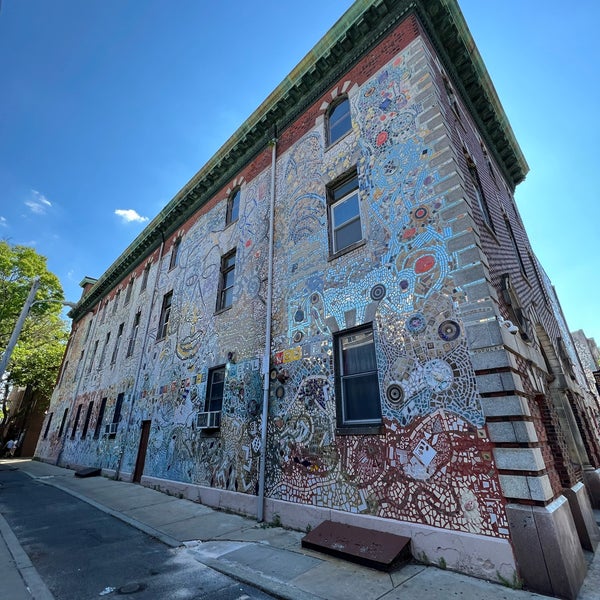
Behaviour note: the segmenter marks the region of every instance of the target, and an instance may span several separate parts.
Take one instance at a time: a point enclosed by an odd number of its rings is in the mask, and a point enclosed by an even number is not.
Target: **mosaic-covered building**
[[[356,2],[309,54],[98,280],[84,278],[82,298],[74,310],[72,335],[37,450],[39,458],[64,465],[101,467],[106,474],[178,493],[207,504],[251,514],[301,529],[332,519],[410,536],[414,556],[485,578],[513,582],[518,578],[537,591],[574,598],[586,571],[583,551],[596,548],[598,533],[590,509],[600,501],[598,403],[581,368],[554,292],[531,248],[512,194],[529,170],[455,0],[374,0]]]

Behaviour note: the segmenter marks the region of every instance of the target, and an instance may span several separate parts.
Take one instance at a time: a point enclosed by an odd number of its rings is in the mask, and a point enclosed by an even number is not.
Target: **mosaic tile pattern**
[[[322,125],[314,128],[278,159],[271,363],[267,457],[267,495],[273,498],[501,537],[509,535],[460,314],[463,291],[452,281],[458,258],[447,249],[453,230],[439,216],[448,201],[435,190],[444,178],[433,165],[434,149],[427,145],[423,106],[415,100],[428,76],[425,70],[415,73],[409,68],[424,51],[418,40],[361,87],[350,87],[353,130],[329,149],[324,146]],[[251,494],[257,491],[262,392],[261,367],[264,340],[269,171],[242,185],[240,221],[225,228],[225,201],[198,218],[182,236],[178,267],[169,271],[167,259],[160,266],[157,283],[96,327],[92,339],[101,339],[123,321],[126,332],[137,309],[149,326],[148,339],[137,344],[134,355],[111,369],[96,370],[57,390],[52,401],[57,416],[77,396],[77,404],[109,397],[105,422],[110,420],[117,393],[127,393],[116,439],[66,440],[63,461],[134,472],[141,422],[149,419],[152,424],[144,474]],[[332,333],[368,322],[373,322],[383,419],[382,435],[337,436]],[[358,170],[364,245],[329,261],[326,184],[355,166]],[[209,368],[227,362],[221,428],[216,434],[197,430],[195,417],[204,407]],[[215,315],[220,256],[237,248],[233,309]],[[166,340],[156,340],[161,300],[173,289],[172,315]],[[40,447],[40,454],[50,456],[59,445],[55,434]],[[75,358],[84,346],[79,336],[70,352]]]
[[[274,366],[285,370],[289,380],[271,385],[268,460],[268,496],[285,500],[503,537],[509,535],[500,492],[459,311],[462,292],[454,286],[451,273],[458,261],[446,245],[453,231],[439,216],[447,201],[434,190],[441,177],[430,164],[435,152],[423,142],[428,132],[419,122],[422,106],[414,101],[420,85],[405,63],[419,48],[418,42],[377,74],[351,98],[355,130],[337,146],[325,150],[320,132],[311,133],[288,153],[278,190],[282,203],[277,215],[282,283],[275,286],[279,311],[274,326]],[[385,433],[377,436],[336,436],[332,332],[373,321]],[[367,246],[327,262],[327,210],[323,184],[354,165],[347,157],[356,157],[361,191],[361,215]],[[284,247],[295,249],[288,264]]]

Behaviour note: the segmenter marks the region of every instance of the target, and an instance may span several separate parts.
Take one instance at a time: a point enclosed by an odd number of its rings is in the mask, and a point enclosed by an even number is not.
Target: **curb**
[[[14,561],[16,568],[21,576],[28,591],[31,595],[33,600],[56,600],[43,581],[24,550],[4,517],[0,513],[0,533]]]

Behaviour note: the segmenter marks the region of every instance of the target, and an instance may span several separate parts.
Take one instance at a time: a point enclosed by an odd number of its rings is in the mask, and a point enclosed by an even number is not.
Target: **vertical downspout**
[[[261,445],[259,470],[257,518],[258,522],[262,522],[264,518],[265,480],[266,447],[267,439],[267,425],[269,401],[271,335],[272,305],[273,262],[274,250],[274,220],[277,143],[277,132],[275,126],[273,137],[270,142],[272,152],[271,175],[271,190],[269,214],[269,236],[268,269],[266,311],[265,347],[262,366],[263,378],[263,397],[261,431]]]
[[[161,229],[161,243],[157,265],[157,273],[153,285],[152,294],[145,328],[141,354],[131,395],[129,411],[126,424],[126,428],[123,442],[115,475],[115,479],[119,481],[120,472],[125,451],[126,444],[131,424],[136,394],[146,349],[148,337],[148,332],[151,319],[156,298],[156,293],[160,276],[160,271],[162,264],[165,242],[164,232]]]

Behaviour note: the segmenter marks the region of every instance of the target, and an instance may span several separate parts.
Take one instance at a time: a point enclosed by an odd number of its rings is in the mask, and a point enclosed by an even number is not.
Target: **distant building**
[[[70,466],[94,466],[115,477],[182,493],[203,503],[272,519],[302,530],[329,518],[411,536],[413,555],[491,580],[521,578],[535,591],[575,598],[587,568],[581,548],[594,550],[599,536],[590,508],[600,503],[599,406],[582,369],[551,284],[534,256],[512,195],[528,168],[456,0],[378,0],[356,2],[307,56],[96,282],[86,279],[84,295],[72,313],[74,329],[37,450],[40,459]]]
[[[590,388],[600,393],[600,351],[593,337],[589,339],[581,329],[571,333],[580,361],[589,384]]]

